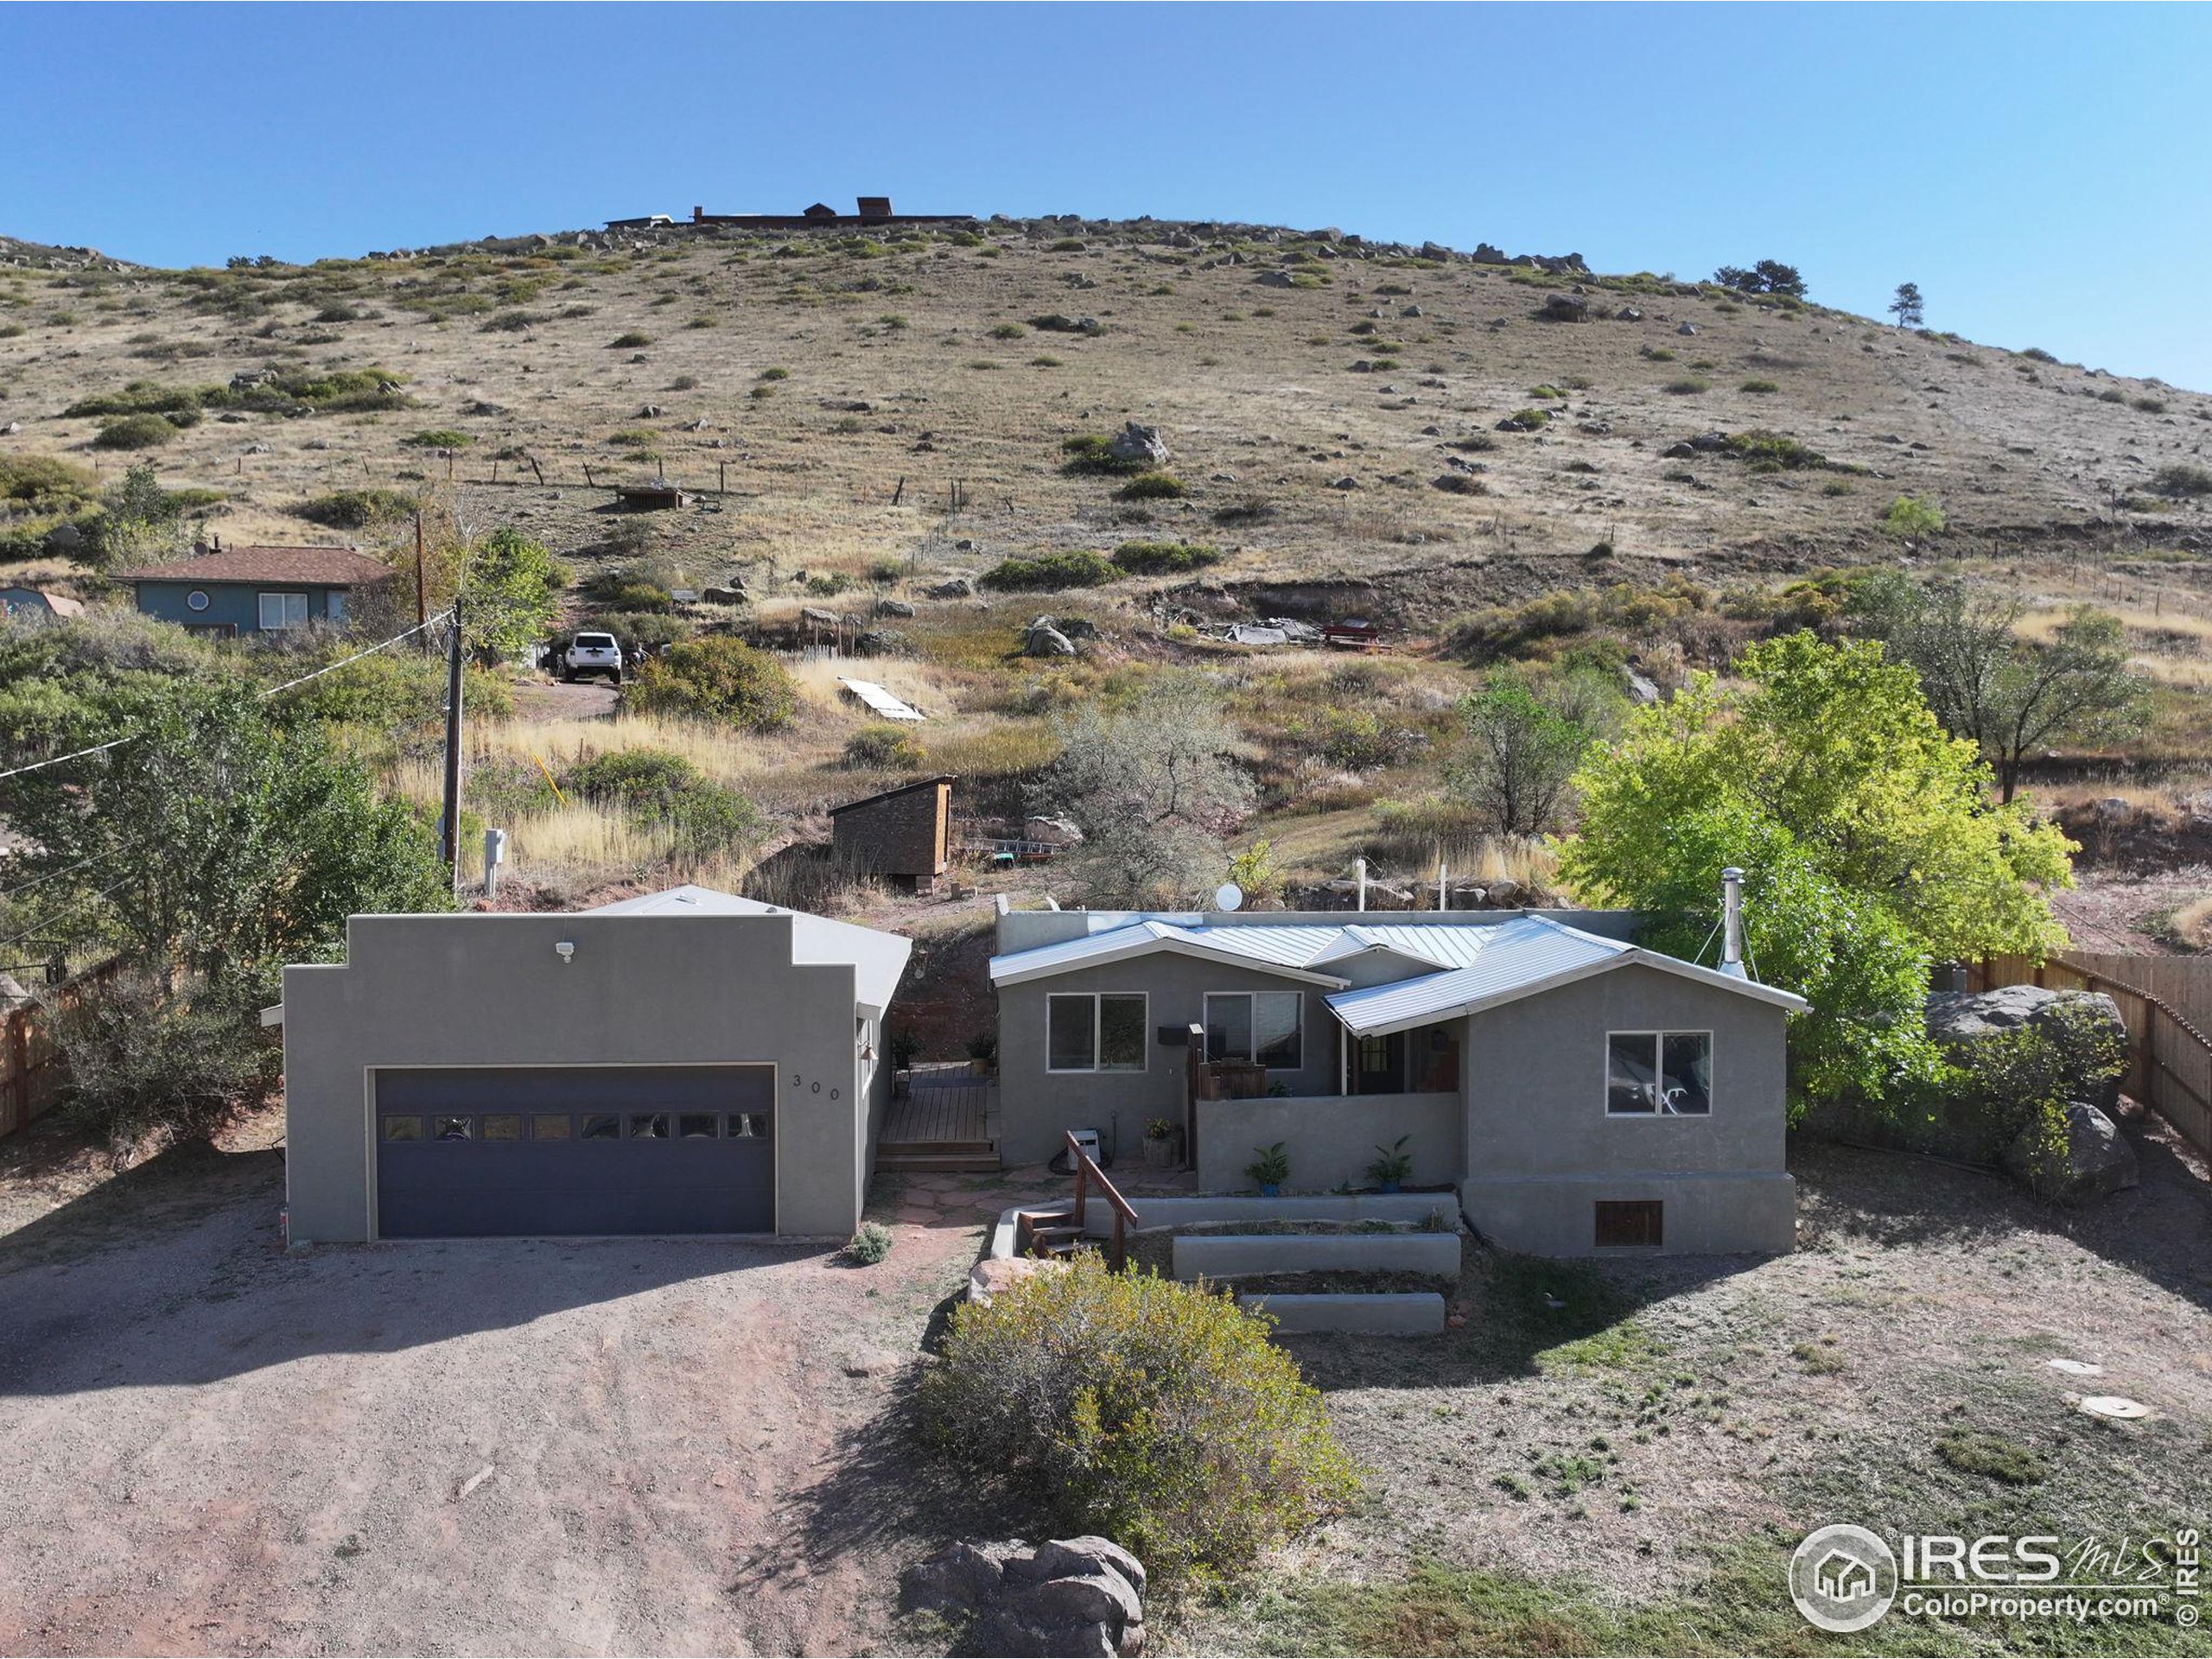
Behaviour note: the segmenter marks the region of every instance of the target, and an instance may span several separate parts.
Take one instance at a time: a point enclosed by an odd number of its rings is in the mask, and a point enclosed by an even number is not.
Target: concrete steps
[[[903,1172],[995,1173],[1001,1166],[995,1141],[991,1141],[879,1142],[876,1163],[879,1171]]]

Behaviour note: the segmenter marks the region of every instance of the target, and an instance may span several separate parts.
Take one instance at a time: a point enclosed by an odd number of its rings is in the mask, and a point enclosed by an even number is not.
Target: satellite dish
[[[1228,882],[1217,888],[1214,896],[1217,908],[1224,912],[1235,912],[1242,906],[1244,896],[1240,887],[1233,882]]]

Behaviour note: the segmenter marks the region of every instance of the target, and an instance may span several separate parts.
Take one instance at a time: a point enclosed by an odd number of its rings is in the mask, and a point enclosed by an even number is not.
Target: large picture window
[[[1047,998],[1047,1070],[1052,1072],[1141,1072],[1147,1065],[1147,1000],[1145,994],[1054,994]]]
[[[1297,1070],[1302,1068],[1302,993],[1294,991],[1207,995],[1204,1000],[1207,1059],[1254,1062],[1269,1070]]]
[[[1609,1116],[1709,1116],[1711,1109],[1712,1033],[1707,1032],[1616,1032],[1608,1034],[1606,1110]]]
[[[307,606],[308,595],[304,593],[264,592],[258,595],[259,626],[262,630],[271,631],[303,627],[308,622]]]

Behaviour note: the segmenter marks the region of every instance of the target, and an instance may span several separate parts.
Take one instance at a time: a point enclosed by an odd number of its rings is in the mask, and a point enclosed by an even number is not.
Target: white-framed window
[[[308,620],[308,595],[303,592],[263,592],[258,596],[258,626],[265,632],[306,626]]]
[[[1052,994],[1047,996],[1047,1071],[1051,1072],[1143,1072],[1147,1068],[1148,1037],[1148,994],[1140,993]]]
[[[1630,1031],[1607,1033],[1606,1114],[1614,1116],[1706,1116],[1711,1113],[1713,1034],[1710,1031]]]
[[[1302,991],[1209,994],[1204,998],[1207,1059],[1253,1062],[1270,1070],[1295,1071],[1302,1068]]]

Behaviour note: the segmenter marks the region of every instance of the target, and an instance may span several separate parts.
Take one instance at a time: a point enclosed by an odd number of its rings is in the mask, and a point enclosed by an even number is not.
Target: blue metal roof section
[[[989,969],[994,985],[1015,983],[1160,950],[1251,964],[1303,981],[1340,988],[1325,999],[1346,1028],[1361,1036],[1388,1034],[1510,1001],[1622,965],[1640,963],[1800,1012],[1807,1004],[1793,994],[1533,914],[1494,920],[1474,912],[1464,925],[1363,921],[1336,925],[1245,921],[1215,925],[1192,915],[1135,918],[1104,931],[993,958]],[[1436,969],[1395,982],[1351,989],[1329,968],[1369,952],[1384,952]]]

